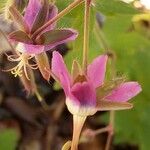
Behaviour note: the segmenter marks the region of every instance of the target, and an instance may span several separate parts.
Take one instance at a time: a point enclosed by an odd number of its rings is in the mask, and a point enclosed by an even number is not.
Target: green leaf
[[[132,20],[132,15],[119,15],[111,17],[107,17],[107,20],[104,26],[104,32],[110,44],[112,49],[115,51],[117,59],[116,62],[117,70],[122,73],[124,73],[128,76],[129,80],[133,80],[137,81],[141,84],[143,89],[142,93],[133,100],[134,106],[133,110],[116,112],[115,127],[116,134],[115,135],[115,144],[122,143],[137,144],[140,150],[147,150],[148,147],[150,147],[149,139],[150,133],[148,132],[150,129],[150,122],[149,117],[150,109],[150,103],[149,99],[150,95],[149,91],[150,79],[149,81],[150,73],[149,67],[150,65],[150,53],[149,51],[150,47],[150,41],[143,36],[135,32],[128,32],[128,28],[130,27]]]
[[[97,0],[96,3],[96,9],[101,12],[107,15],[112,15],[121,14],[126,15],[131,14],[135,14],[139,12],[133,7],[133,6],[119,0],[110,0],[112,1],[108,0]]]
[[[1,0],[0,3],[0,11],[3,9],[7,1],[8,0]]]
[[[0,149],[3,150],[14,150],[15,149],[17,145],[18,137],[17,133],[13,130],[12,129],[8,129],[6,130],[0,131],[1,132],[0,135]]]

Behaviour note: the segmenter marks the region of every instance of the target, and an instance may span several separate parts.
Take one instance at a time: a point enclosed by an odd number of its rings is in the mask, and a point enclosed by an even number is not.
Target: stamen
[[[12,62],[18,62],[18,64],[14,67],[10,69],[6,70],[3,71],[9,72],[10,71],[15,77],[20,76],[18,77],[22,76],[23,70],[25,74],[25,75],[28,80],[30,80],[29,76],[28,75],[27,67],[31,68],[32,69],[36,69],[38,68],[37,64],[31,64],[30,65],[29,60],[33,58],[35,56],[30,56],[25,54],[19,53],[16,55],[9,55],[9,57],[6,53],[5,55],[6,55],[8,60]]]

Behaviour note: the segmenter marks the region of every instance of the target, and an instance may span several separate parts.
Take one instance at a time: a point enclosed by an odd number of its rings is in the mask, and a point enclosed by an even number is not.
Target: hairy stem
[[[109,150],[111,145],[112,139],[114,133],[113,129],[114,131],[114,122],[115,112],[114,111],[110,111],[110,117],[109,126],[111,126],[112,130],[111,129],[108,133],[108,136],[105,148],[105,150]]]
[[[49,26],[60,19],[61,18],[67,14],[73,9],[79,5],[79,4],[83,2],[83,0],[76,0],[72,3],[58,14],[58,15],[50,20],[37,30],[33,33],[32,38],[36,37],[38,34],[39,34]]]
[[[86,75],[87,71],[88,57],[89,43],[89,29],[90,15],[90,8],[91,0],[87,0],[85,1],[85,5],[84,20],[84,34],[83,49],[83,61],[82,63],[84,72],[85,72]]]

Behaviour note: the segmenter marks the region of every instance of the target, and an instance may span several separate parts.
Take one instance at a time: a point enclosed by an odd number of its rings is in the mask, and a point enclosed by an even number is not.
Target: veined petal
[[[33,55],[38,54],[40,54],[38,53],[44,52],[44,46],[40,45],[27,44],[23,43],[20,42],[17,46],[16,49],[20,52],[30,54],[35,54]]]
[[[39,11],[40,11],[41,5],[39,0],[29,0],[29,2],[25,12],[24,18],[28,24],[30,28],[30,30],[31,30],[33,23]]]
[[[95,107],[96,105],[96,92],[94,88],[95,87],[92,87],[90,83],[86,82],[79,82],[75,84],[74,84],[72,88],[71,89],[71,94],[76,98],[73,100],[77,101],[77,104],[80,104],[81,107]]]
[[[94,85],[95,89],[96,88],[102,85],[105,77],[106,67],[106,65],[108,57],[107,55],[102,55],[100,56],[95,59],[94,60],[88,67],[87,73],[88,75],[88,77]]]
[[[40,44],[51,46],[53,47],[58,45],[61,44],[65,43],[72,40],[75,40],[76,36],[77,38],[78,32],[72,29],[63,29],[61,30],[54,30],[48,31],[37,37],[36,42]]]
[[[58,52],[54,51],[53,53],[52,62],[52,71],[60,81],[60,83],[62,86],[66,95],[68,95],[70,91],[70,87],[71,81],[69,73],[64,62],[62,57]]]
[[[133,97],[135,96],[142,91],[141,86],[136,82],[127,82],[122,84],[114,90],[112,92],[110,95],[105,98],[108,99],[110,101],[126,102],[127,101]]]

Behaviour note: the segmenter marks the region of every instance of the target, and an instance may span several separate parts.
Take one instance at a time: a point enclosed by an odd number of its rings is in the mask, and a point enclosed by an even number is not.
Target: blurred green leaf
[[[7,0],[0,0],[0,12],[3,7],[4,7]]]
[[[15,131],[16,130],[8,129],[6,130],[0,131],[0,150],[13,150],[17,147],[16,146],[18,140],[18,136]]]
[[[112,17],[108,17],[104,27],[104,32],[112,48],[115,52],[117,56],[117,63],[116,61],[117,70],[121,72],[126,74],[130,80],[136,80],[141,84],[143,89],[142,93],[133,100],[134,105],[134,109],[128,111],[124,111],[116,112],[115,128],[116,132],[115,137],[115,143],[128,143],[137,144],[141,150],[147,150],[148,147],[150,147],[149,139],[150,135],[150,122],[149,118],[150,106],[150,102],[149,100],[150,96],[149,89],[150,81],[149,76],[150,78],[150,72],[149,68],[150,64],[150,51],[149,53],[150,45],[150,41],[142,35],[135,32],[128,32],[128,27],[130,26],[131,22],[133,16],[129,15],[123,16],[125,15],[120,15]]]
[[[96,3],[96,9],[107,15],[124,14],[122,15],[133,14],[138,13],[138,12],[133,6],[119,0],[110,0],[112,1],[108,0],[97,0]]]

